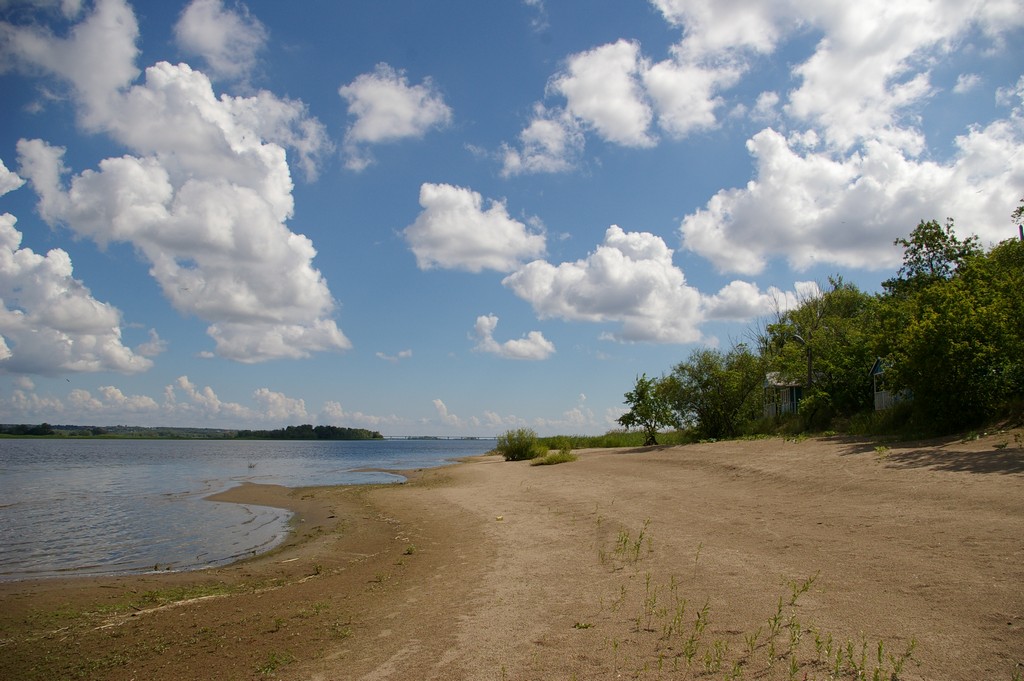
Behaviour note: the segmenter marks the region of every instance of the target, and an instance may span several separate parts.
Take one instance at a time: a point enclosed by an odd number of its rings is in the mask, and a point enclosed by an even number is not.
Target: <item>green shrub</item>
[[[507,431],[498,437],[496,451],[507,461],[519,461],[533,459],[547,454],[547,448],[539,443],[536,432],[526,428]]]
[[[570,451],[560,451],[558,452],[551,452],[544,456],[534,459],[529,463],[533,466],[542,465],[552,465],[575,461],[579,458]]]
[[[573,452],[572,441],[567,437],[561,436],[554,438],[552,449],[556,449],[559,451],[549,451],[544,455],[531,461],[531,465],[551,465],[575,461],[579,458]]]

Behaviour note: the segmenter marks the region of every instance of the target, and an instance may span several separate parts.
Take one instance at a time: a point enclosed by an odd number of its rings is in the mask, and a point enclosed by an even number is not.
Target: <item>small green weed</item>
[[[268,656],[266,661],[257,668],[257,672],[262,675],[267,676],[271,675],[282,666],[294,662],[295,658],[292,654],[287,652],[279,653],[271,651]]]

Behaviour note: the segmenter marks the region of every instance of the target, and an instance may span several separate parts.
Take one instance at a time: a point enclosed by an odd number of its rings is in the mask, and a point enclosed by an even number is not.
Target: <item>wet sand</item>
[[[575,463],[539,467],[487,457],[416,473],[403,485],[296,489],[250,485],[228,491],[225,500],[290,508],[295,512],[295,532],[281,547],[252,560],[203,572],[0,583],[0,679],[546,679],[677,678],[814,679],[871,677],[921,679],[1012,679],[1015,663],[1024,662],[1024,458],[1018,430],[965,441],[954,439],[898,444],[836,438],[789,441],[776,439],[635,450],[586,450]]]

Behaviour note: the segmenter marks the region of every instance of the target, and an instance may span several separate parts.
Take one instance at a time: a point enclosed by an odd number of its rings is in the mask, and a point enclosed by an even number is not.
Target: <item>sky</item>
[[[699,347],[727,348],[836,274],[872,292],[900,266],[901,250],[892,243],[924,220],[954,218],[960,236],[976,234],[986,246],[1017,235],[1009,216],[1024,194],[1024,0],[466,0],[236,1],[0,0],[0,423],[274,428],[305,423],[367,428],[389,435],[491,436],[523,426],[542,434],[598,434],[614,428],[636,376],[665,374]]]

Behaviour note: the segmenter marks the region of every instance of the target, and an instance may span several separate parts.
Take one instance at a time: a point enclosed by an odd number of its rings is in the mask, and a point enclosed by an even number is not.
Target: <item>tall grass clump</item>
[[[542,442],[550,449],[561,449],[563,442],[568,441],[572,449],[601,448],[638,448],[644,446],[645,434],[640,431],[611,430],[601,435],[563,435],[541,438]],[[688,444],[696,441],[692,434],[685,431],[666,431],[658,433],[658,442],[664,445],[673,445]]]
[[[551,447],[542,439],[542,446],[551,449],[557,449],[557,451],[550,451],[545,455],[531,461],[531,465],[552,465],[576,461],[578,457],[573,453],[571,441],[567,438],[563,437],[554,439],[555,447]]]
[[[498,437],[497,444],[495,451],[504,457],[505,461],[520,461],[534,459],[547,454],[547,448],[539,442],[535,431],[527,428],[521,428],[507,431]]]

